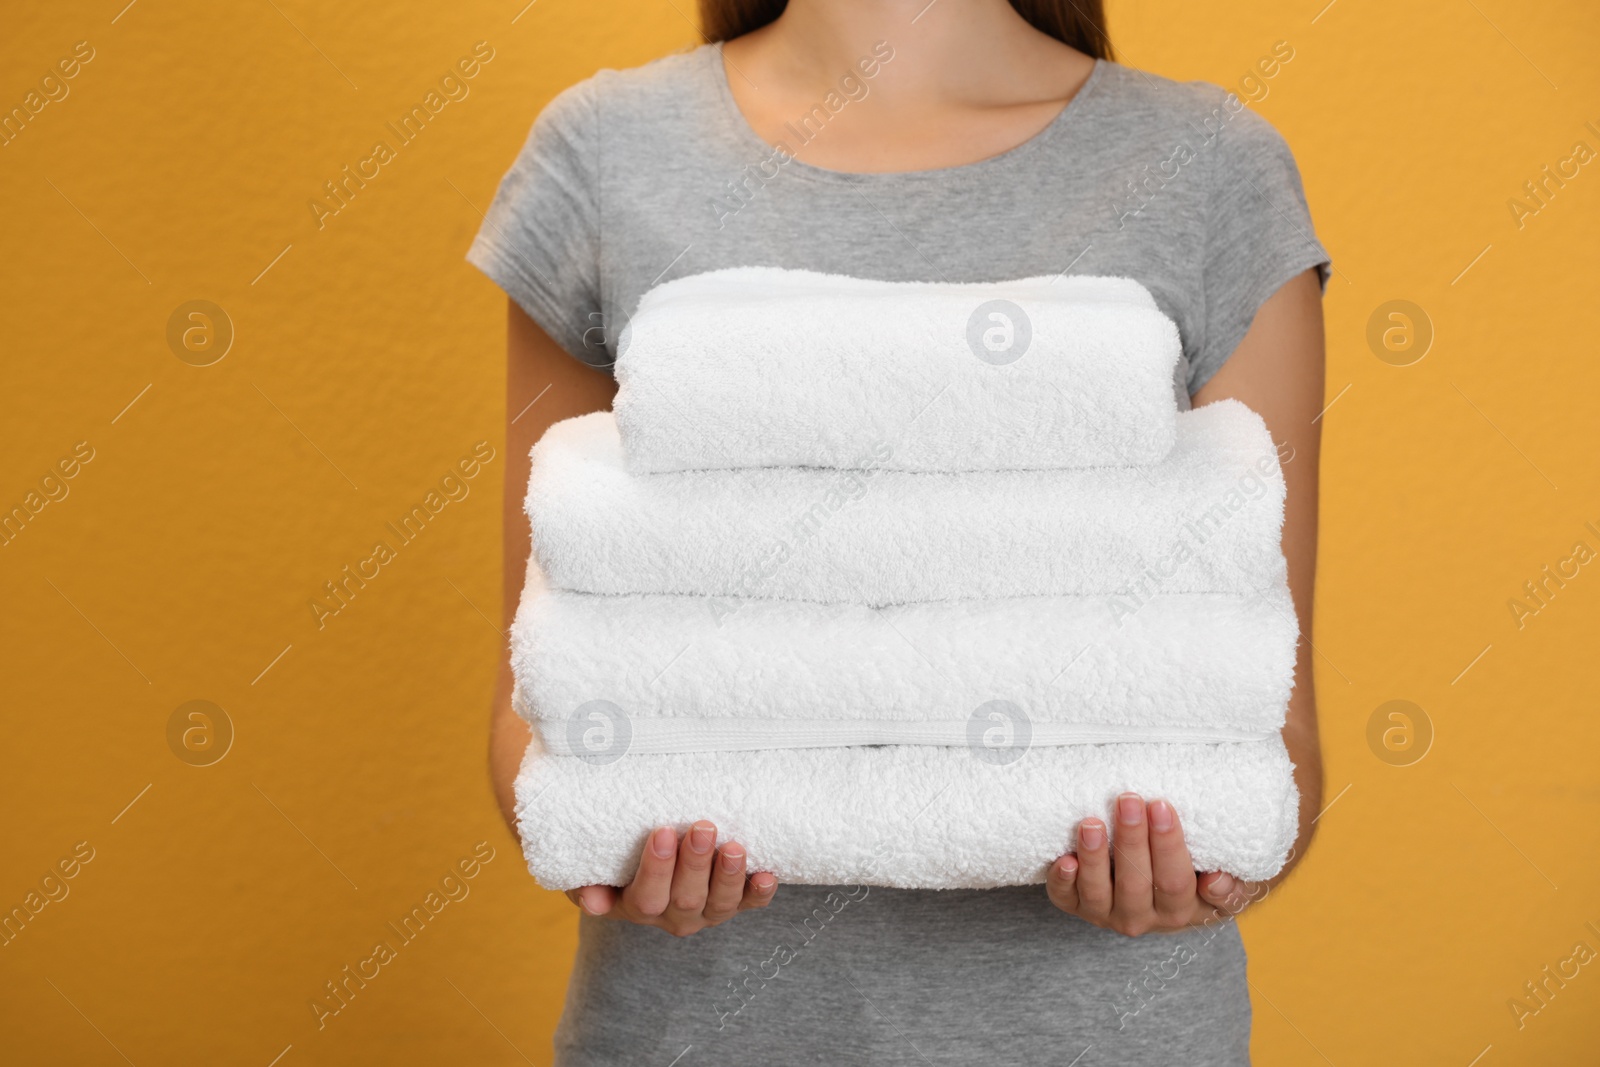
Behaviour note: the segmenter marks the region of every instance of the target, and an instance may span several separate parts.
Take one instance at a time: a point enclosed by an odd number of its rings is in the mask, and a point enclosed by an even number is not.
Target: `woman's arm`
[[[1320,286],[1315,270],[1291,279],[1262,305],[1243,341],[1221,368],[1192,399],[1196,407],[1231,396],[1261,414],[1280,452],[1287,491],[1283,544],[1292,596],[1302,635],[1297,652],[1295,684],[1282,732],[1301,795],[1298,835],[1285,868],[1267,883],[1241,883],[1227,874],[1194,872],[1178,816],[1169,803],[1128,794],[1118,798],[1114,870],[1102,820],[1088,818],[1079,827],[1079,851],[1060,858],[1049,870],[1046,889],[1056,906],[1091,922],[1128,934],[1177,929],[1213,918],[1222,909],[1234,914],[1282,881],[1305,854],[1321,804],[1322,773],[1312,669],[1312,605],[1316,555],[1319,445],[1324,383],[1324,344]]]
[[[617,387],[611,377],[570,357],[513,301],[508,301],[506,447],[503,517],[503,550],[502,631],[509,632],[524,585],[531,540],[530,523],[523,509],[530,467],[529,453],[534,443],[554,421],[609,408]],[[489,758],[491,779],[498,804],[509,827],[516,834],[514,778],[532,735],[529,726],[511,709],[512,673],[508,656],[502,655],[492,716]]]
[[[569,891],[567,896],[587,913],[660,928],[683,937],[724,921],[743,910],[764,907],[772,900],[778,884],[769,872],[747,877],[745,852],[735,841],[718,846],[716,825],[702,820],[681,836],[666,826],[651,833],[634,881],[622,889],[595,885]],[[509,302],[508,339],[506,462],[503,534],[504,572],[502,615],[504,632],[510,630],[524,586],[532,533],[523,505],[530,468],[529,452],[537,439],[555,421],[609,408],[616,391],[613,378],[570,357],[513,302]],[[513,784],[531,737],[531,729],[511,707],[513,673],[508,657],[502,657],[490,729],[489,768],[495,797],[514,836],[518,835]]]
[[[1313,821],[1321,810],[1322,770],[1313,673],[1312,615],[1318,532],[1320,417],[1324,404],[1325,351],[1320,282],[1314,269],[1292,279],[1261,307],[1248,333],[1234,353],[1193,398],[1196,407],[1229,397],[1242,401],[1263,417],[1274,441],[1278,444],[1287,491],[1282,545],[1288,566],[1288,580],[1302,636],[1297,651],[1294,686],[1283,732],[1301,795],[1299,830],[1290,861],[1268,884],[1279,884],[1307,850],[1313,833]]]

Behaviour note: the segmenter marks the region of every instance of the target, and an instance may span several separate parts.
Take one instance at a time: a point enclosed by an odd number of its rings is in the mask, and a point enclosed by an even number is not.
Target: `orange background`
[[[0,1026],[7,1063],[545,1063],[574,939],[573,909],[533,885],[493,807],[484,774],[485,730],[497,656],[504,297],[461,258],[532,118],[554,93],[603,66],[630,67],[696,41],[686,2],[476,2],[410,6],[289,0],[231,5],[108,0],[13,10],[0,46],[0,104],[9,111],[82,39],[95,55],[0,153],[6,236],[0,295],[6,356],[0,508],[20,504],[80,441],[93,452],[0,550],[6,716],[0,908],[17,907],[80,841],[93,855],[0,953]],[[1547,1064],[1593,1062],[1600,1039],[1600,964],[1589,963],[1518,1023],[1507,1002],[1584,942],[1600,951],[1600,728],[1593,713],[1600,564],[1584,565],[1519,627],[1507,602],[1582,542],[1599,551],[1600,475],[1594,454],[1600,166],[1585,164],[1519,224],[1507,202],[1582,142],[1600,150],[1600,29],[1581,2],[1112,3],[1111,28],[1124,61],[1169,76],[1234,86],[1281,40],[1295,50],[1256,104],[1296,149],[1319,230],[1338,267],[1327,296],[1330,349],[1322,555],[1316,636],[1330,806],[1305,866],[1269,903],[1246,915],[1259,1063]],[[319,230],[307,203],[480,40],[495,54],[425,131]],[[481,843],[494,853],[427,927],[321,1031],[308,1004]],[[320,629],[308,605],[482,440],[496,457]],[[235,733],[224,759],[194,767],[169,748],[168,721],[194,699],[221,706]],[[175,308],[213,301],[233,324],[232,347],[209,367],[180,361],[166,335]],[[1426,353],[1375,351],[1368,319],[1392,299],[1417,304],[1435,335]],[[1369,719],[1389,700],[1414,701],[1433,736],[1424,756],[1369,745]]]

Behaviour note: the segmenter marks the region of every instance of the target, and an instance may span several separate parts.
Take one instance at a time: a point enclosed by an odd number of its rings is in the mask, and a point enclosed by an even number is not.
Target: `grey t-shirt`
[[[1184,347],[1174,387],[1180,407],[1217,371],[1247,331],[1259,306],[1288,279],[1315,266],[1326,280],[1328,258],[1315,237],[1293,156],[1273,127],[1214,85],[1176,83],[1104,61],[1050,126],[1015,149],[971,165],[912,173],[850,174],[813,167],[790,156],[803,142],[844,121],[873,78],[861,76],[789,127],[794,140],[768,146],[737,111],[716,46],[706,46],[628,71],[605,71],[557,96],[545,109],[501,186],[468,256],[576,358],[609,368],[623,325],[649,287],[671,278],[734,265],[783,266],[886,280],[997,281],[1062,272],[1135,277],[1178,324]],[[1129,940],[1055,911],[1038,886],[978,892],[782,886],[772,906],[681,941],[654,929],[583,917],[578,956],[556,1042],[558,1064],[760,1062],[768,1065],[949,1062],[1224,1065],[1248,1062],[1250,1011],[1243,950],[1234,923]]]

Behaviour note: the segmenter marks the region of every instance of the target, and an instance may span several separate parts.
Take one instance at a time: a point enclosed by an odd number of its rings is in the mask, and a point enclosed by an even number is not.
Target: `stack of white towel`
[[[1114,796],[1128,789],[1176,804],[1197,867],[1264,879],[1282,867],[1296,832],[1298,795],[1281,735],[1299,637],[1280,546],[1284,488],[1276,451],[1260,417],[1234,400],[1178,414],[1171,393],[1178,334],[1142,285],[1123,278],[1064,278],[975,285],[876,282],[769,268],[739,268],[672,281],[646,294],[622,341],[616,409],[555,424],[535,447],[527,502],[535,548],[511,640],[518,709],[537,729],[516,785],[525,852],[534,875],[549,888],[627,883],[651,828],[709,819],[781,881],[932,889],[1038,883],[1087,815],[1109,819]]]

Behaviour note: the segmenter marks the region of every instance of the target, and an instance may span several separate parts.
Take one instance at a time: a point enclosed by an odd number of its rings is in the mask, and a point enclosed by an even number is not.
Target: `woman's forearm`
[[[1300,794],[1299,825],[1297,836],[1289,857],[1282,870],[1265,884],[1270,888],[1284,880],[1307,852],[1322,805],[1323,772],[1315,708],[1315,693],[1311,681],[1310,644],[1303,643],[1297,674],[1299,678],[1290,706],[1283,735],[1290,758],[1294,765],[1294,778]]]
[[[558,420],[608,408],[617,387],[606,373],[581,364],[564,351],[513,301],[508,301],[507,357],[506,462],[504,467],[502,630],[509,633],[524,587],[531,540],[530,524],[522,506],[530,471],[530,448],[546,428]],[[488,763],[493,792],[506,823],[516,835],[514,781],[532,735],[530,727],[512,710],[512,670],[503,645],[491,717]]]
[[[514,786],[516,775],[531,738],[531,728],[512,710],[512,672],[508,661],[502,664],[498,677],[492,713],[489,753],[489,773],[494,794],[502,815],[513,835],[517,834]]]

